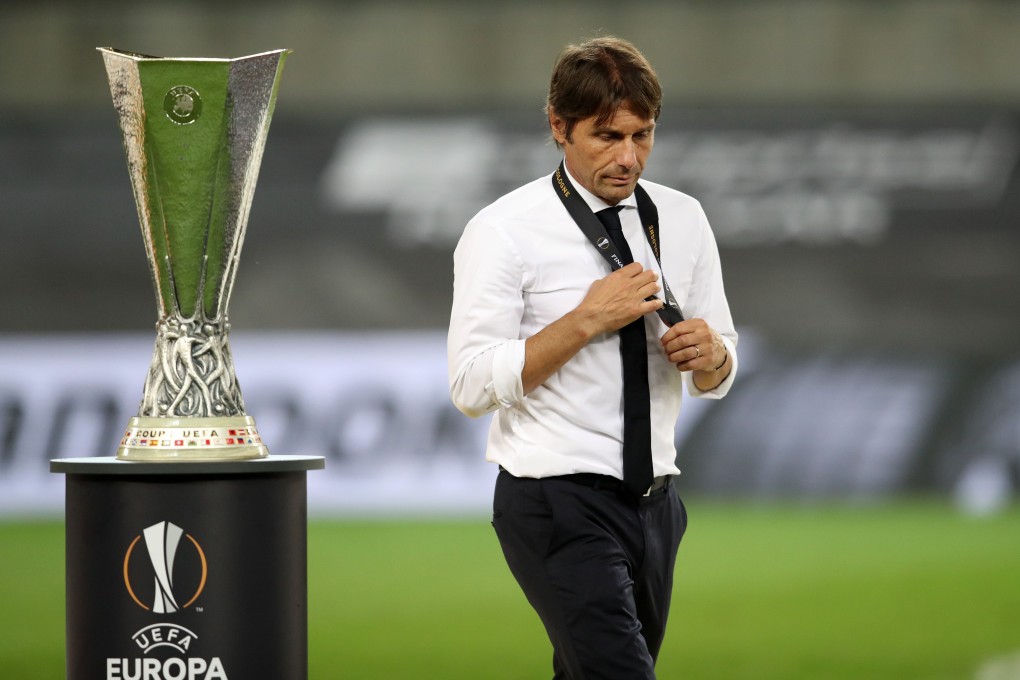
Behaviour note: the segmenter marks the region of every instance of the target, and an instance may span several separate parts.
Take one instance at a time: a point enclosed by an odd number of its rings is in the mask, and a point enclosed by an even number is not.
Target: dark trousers
[[[494,498],[493,525],[510,569],[542,621],[553,645],[554,680],[655,680],[654,665],[664,636],[671,595],[676,554],[687,524],[686,512],[672,484],[646,497],[634,499],[611,488],[602,488],[560,477],[541,479],[517,478],[502,470],[497,479]]]

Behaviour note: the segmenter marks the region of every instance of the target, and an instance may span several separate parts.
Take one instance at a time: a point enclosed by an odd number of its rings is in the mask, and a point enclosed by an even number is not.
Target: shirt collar
[[[576,191],[594,213],[607,208],[612,207],[603,200],[590,192],[580,183],[570,171],[564,160],[563,166],[570,181]],[[633,192],[629,196],[619,202],[617,205],[627,209],[637,209],[636,199]]]

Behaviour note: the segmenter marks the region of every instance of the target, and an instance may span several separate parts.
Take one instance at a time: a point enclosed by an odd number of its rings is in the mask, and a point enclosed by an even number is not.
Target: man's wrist
[[[582,305],[569,312],[563,317],[563,321],[568,324],[573,330],[574,336],[578,339],[585,345],[598,335],[604,332],[600,325],[598,317]]]
[[[724,346],[724,355],[723,359],[713,370],[713,372],[717,372],[724,368],[729,358],[728,349],[727,351]]]

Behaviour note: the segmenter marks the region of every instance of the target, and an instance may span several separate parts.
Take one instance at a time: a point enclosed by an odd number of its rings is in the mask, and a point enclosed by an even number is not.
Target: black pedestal
[[[124,462],[109,458],[63,459],[51,461],[51,472],[66,473],[66,552],[67,680],[157,678],[170,680],[307,679],[307,470],[324,468],[321,457],[278,456],[252,461],[203,463],[160,463]]]

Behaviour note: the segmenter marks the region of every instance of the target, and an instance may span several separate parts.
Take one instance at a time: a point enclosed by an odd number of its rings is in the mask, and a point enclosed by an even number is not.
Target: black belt
[[[623,481],[614,477],[593,473],[575,473],[553,477],[550,479],[562,479],[589,486],[597,490],[608,490],[616,492],[626,492]],[[672,476],[664,475],[655,478],[644,496],[650,496],[671,487]]]

